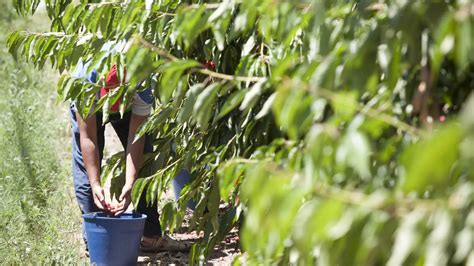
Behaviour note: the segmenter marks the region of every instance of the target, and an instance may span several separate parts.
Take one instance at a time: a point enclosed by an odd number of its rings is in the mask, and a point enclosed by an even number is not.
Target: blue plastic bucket
[[[83,216],[85,227],[91,264],[102,265],[136,265],[138,256],[140,243],[145,223],[146,215],[135,213],[125,213],[119,216],[110,216],[107,214],[98,212],[85,214]]]

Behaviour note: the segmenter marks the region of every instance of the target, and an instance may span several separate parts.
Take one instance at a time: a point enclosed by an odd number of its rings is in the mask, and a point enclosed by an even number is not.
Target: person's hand
[[[95,204],[98,208],[107,212],[110,208],[110,204],[106,201],[105,194],[103,188],[99,185],[101,184],[95,184],[91,186],[93,197],[94,202]]]
[[[126,211],[131,202],[131,194],[132,186],[130,185],[126,185],[122,188],[122,192],[117,202],[113,205],[111,209],[111,213],[116,216],[120,215],[121,214]]]

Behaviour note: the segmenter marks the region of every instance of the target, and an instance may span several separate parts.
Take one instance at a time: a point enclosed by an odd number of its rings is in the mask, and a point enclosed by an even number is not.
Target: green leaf
[[[367,180],[370,176],[370,172],[369,165],[371,152],[370,148],[369,143],[365,135],[360,132],[356,131],[350,130],[343,138],[338,148],[336,155],[336,161],[346,163],[355,170],[362,179]]]
[[[329,200],[322,202],[314,199],[305,203],[299,210],[298,215],[296,218],[300,225],[299,227],[295,226],[294,231],[294,239],[302,251],[310,252],[316,243],[326,240],[330,237],[330,229],[341,216],[343,212],[344,205],[337,201]]]
[[[134,206],[138,206],[138,204],[141,198],[143,191],[152,179],[148,178],[138,178],[135,182],[131,193],[132,201]]]
[[[219,230],[219,226],[218,217],[220,201],[219,189],[218,180],[216,179],[214,184],[213,185],[210,189],[207,205],[207,207],[209,211],[211,217],[210,217],[213,228],[213,230]]]
[[[264,117],[270,113],[274,102],[276,97],[276,93],[273,93],[265,102],[263,105],[262,109],[259,111],[255,117],[255,119],[259,120],[260,119]]]
[[[186,70],[191,68],[200,66],[199,62],[192,60],[181,60],[179,61],[171,62],[159,68],[163,75],[161,79],[161,86],[159,91],[160,93],[162,103],[166,103],[170,100],[173,93],[177,86],[179,81],[183,78],[183,74]]]
[[[349,92],[343,92],[335,94],[330,100],[331,100],[331,104],[337,114],[341,119],[346,120],[351,119],[356,112],[357,110],[358,105],[357,98],[357,93],[353,91]]]
[[[219,178],[220,194],[223,200],[228,202],[231,196],[231,192],[237,188],[236,184],[242,176],[246,168],[241,165],[234,163],[230,163],[232,164],[226,165],[219,169]]]
[[[136,134],[135,135],[134,142],[143,137],[145,134],[150,133],[158,129],[162,124],[166,123],[166,121],[170,116],[171,115],[173,110],[169,107],[165,107],[165,108],[155,110],[147,119],[138,129]]]
[[[62,74],[59,79],[57,85],[57,89],[58,99],[59,99],[63,100],[64,98],[63,94],[65,85],[65,82],[67,82],[68,78],[67,79],[68,75],[66,74]]]
[[[204,31],[208,28],[207,17],[206,9],[204,5],[200,5],[200,6],[194,9],[181,9],[179,13],[180,15],[178,20],[177,18],[175,24],[176,28],[176,32],[178,35],[180,40],[184,45],[185,50],[188,50],[194,42],[200,33]]]
[[[273,113],[275,114],[277,123],[285,130],[292,139],[296,139],[305,134],[311,125],[313,118],[311,107],[313,100],[312,96],[307,94],[304,90],[298,90],[294,91],[290,88],[284,88],[280,89],[277,93],[273,106]]]
[[[392,253],[387,263],[389,265],[401,265],[405,263],[408,257],[412,252],[416,250],[416,246],[419,245],[421,231],[417,227],[422,221],[423,217],[423,213],[416,210],[405,217],[397,231],[396,237],[394,243]]]
[[[207,87],[197,96],[193,111],[196,115],[196,121],[199,126],[202,130],[206,130],[209,124],[209,121],[212,115],[213,108],[217,94],[222,85],[221,83],[213,83]]]
[[[239,108],[242,111],[247,111],[255,105],[258,101],[262,92],[263,88],[262,88],[266,81],[266,79],[261,80],[263,81],[259,81],[255,83],[245,96]]]
[[[194,106],[196,102],[198,96],[202,91],[205,87],[205,85],[201,83],[199,83],[192,86],[191,87],[186,94],[185,102],[178,115],[178,123],[182,123],[188,120],[191,116],[193,112]]]
[[[244,57],[250,54],[255,45],[256,41],[254,36],[252,35],[247,41],[244,45],[242,51],[242,57]]]
[[[462,132],[458,124],[451,123],[442,127],[431,137],[411,147],[404,152],[401,158],[401,163],[405,168],[405,174],[401,183],[402,190],[407,193],[411,192],[415,192],[420,195],[426,191],[430,190],[439,191],[443,191],[456,182],[457,178],[453,177],[450,172],[457,160],[459,155],[459,148]]]
[[[127,76],[130,77],[129,83],[133,86],[136,86],[142,82],[150,76],[158,67],[165,62],[162,60],[156,60],[155,54],[149,49],[145,48],[140,45],[138,40],[133,40],[132,38],[129,42],[131,46],[125,55],[125,64],[127,68]]]
[[[154,178],[150,185],[149,184],[146,193],[146,199],[147,203],[151,203],[156,202],[157,195],[157,191],[159,186],[160,181],[158,178]]]
[[[93,10],[92,11],[91,16],[88,18],[87,25],[89,31],[95,33],[98,31],[100,20],[102,19],[102,15],[104,11],[104,8],[97,8]]]
[[[248,91],[247,89],[243,89],[241,90],[237,90],[230,95],[224,103],[217,117],[217,119],[219,119],[227,115],[227,114],[233,110],[241,103]]]
[[[167,202],[163,207],[161,210],[160,219],[160,224],[164,227],[168,227],[172,228],[169,230],[172,230],[174,222],[174,214],[176,211],[173,202]]]

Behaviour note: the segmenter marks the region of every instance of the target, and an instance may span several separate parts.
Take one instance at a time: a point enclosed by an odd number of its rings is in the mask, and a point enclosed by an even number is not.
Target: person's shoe
[[[143,236],[140,247],[141,251],[146,252],[165,252],[163,251],[185,252],[190,250],[192,244],[188,242],[180,241],[173,239],[166,235],[161,236],[163,237],[149,237]]]
[[[79,255],[78,253],[79,257],[79,258],[83,259],[84,258],[89,258],[89,252],[87,248],[80,250]]]
[[[83,253],[84,251],[83,256],[87,258],[88,258],[90,257],[88,247],[87,241],[88,240],[84,239],[84,246]]]

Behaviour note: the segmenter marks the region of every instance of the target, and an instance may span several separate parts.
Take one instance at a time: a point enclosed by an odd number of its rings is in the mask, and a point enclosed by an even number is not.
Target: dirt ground
[[[241,254],[239,244],[238,232],[234,229],[214,250],[206,264],[209,265],[231,265],[234,259]],[[188,261],[189,253],[175,252],[161,252],[159,253],[141,253],[139,256],[137,265],[185,265],[189,264]],[[171,236],[176,239],[183,241],[195,242],[201,238],[195,232],[188,233],[172,234]]]
[[[231,265],[234,259],[241,254],[238,233],[236,229],[233,229],[219,245],[214,250],[206,264],[209,265]],[[188,261],[189,253],[175,252],[160,252],[158,253],[140,253],[138,260],[137,265],[185,265],[189,264]],[[105,141],[104,158],[107,158],[111,155],[123,150],[122,146],[112,127],[107,123],[105,131]],[[188,241],[193,243],[199,240],[201,236],[194,232],[186,232],[171,234],[170,237],[183,241]],[[160,199],[161,202],[173,201],[173,193],[172,188],[170,188],[163,199]],[[189,211],[186,216],[183,225],[184,229],[191,216],[191,211]]]

